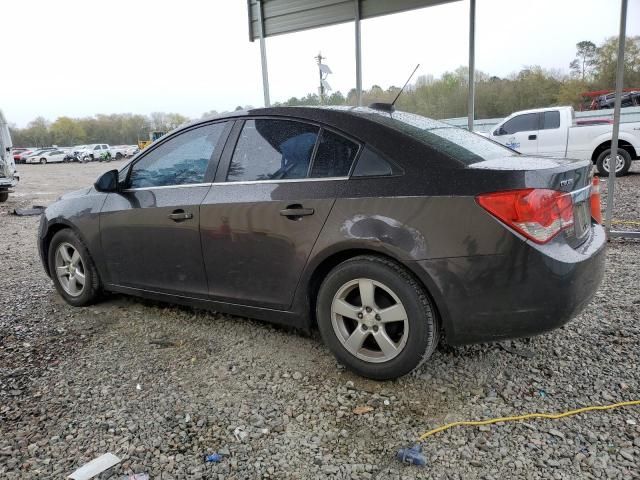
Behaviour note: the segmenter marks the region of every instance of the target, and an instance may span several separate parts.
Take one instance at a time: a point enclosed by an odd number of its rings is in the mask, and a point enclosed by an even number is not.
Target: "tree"
[[[601,89],[609,89],[615,87],[615,83],[617,64],[617,59],[618,37],[611,37],[604,42],[597,50],[595,62],[596,69],[594,87]],[[625,86],[634,87],[640,87],[640,36],[627,37],[625,43],[625,51],[624,80]]]
[[[596,62],[597,47],[592,41],[581,41],[576,44],[577,51],[575,59],[570,64],[570,69],[573,75],[580,78],[584,82],[587,77],[591,73]]]
[[[55,144],[69,146],[80,144],[86,142],[86,133],[80,123],[68,117],[59,117],[50,127],[50,133]]]

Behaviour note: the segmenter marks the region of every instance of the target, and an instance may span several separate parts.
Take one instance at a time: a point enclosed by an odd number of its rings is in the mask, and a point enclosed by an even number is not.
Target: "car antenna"
[[[385,111],[392,113],[395,109],[394,105],[398,99],[417,70],[421,66],[418,63],[394,99],[392,103],[381,102],[377,102],[370,104],[369,108]]]

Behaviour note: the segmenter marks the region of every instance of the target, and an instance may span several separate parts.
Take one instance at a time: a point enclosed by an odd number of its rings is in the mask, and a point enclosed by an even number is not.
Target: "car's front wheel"
[[[360,375],[377,380],[386,380],[405,375],[419,366],[432,354],[439,340],[438,325],[434,309],[425,290],[407,270],[393,261],[378,256],[359,256],[339,264],[327,275],[318,292],[316,311],[319,329],[324,341],[341,363]]]
[[[49,270],[57,290],[66,302],[74,306],[84,306],[95,302],[99,298],[100,286],[99,276],[87,249],[78,236],[70,229],[65,229],[56,233],[51,241],[48,253],[48,260]]]

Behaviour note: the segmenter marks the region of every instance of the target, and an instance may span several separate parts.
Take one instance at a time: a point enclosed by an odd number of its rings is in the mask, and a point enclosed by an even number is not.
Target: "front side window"
[[[308,172],[314,147],[317,139],[319,128],[315,126],[299,122],[283,120],[267,119],[258,119],[245,121],[236,146],[227,175],[227,182],[271,180],[282,179],[298,179],[305,178]]]
[[[205,174],[212,155],[225,127],[225,123],[217,123],[192,129],[178,135],[161,144],[145,155],[132,166],[129,188],[138,188],[193,184],[204,182]]]
[[[337,134],[327,130],[323,130],[316,154],[314,158],[313,165],[310,176],[315,178],[330,177],[347,177],[359,149],[359,145]]]
[[[530,114],[525,114],[514,117],[505,123],[501,128],[499,133],[505,135],[515,134],[519,132],[534,131],[538,130],[538,113],[532,113]]]
[[[543,122],[542,129],[556,129],[560,127],[560,111],[548,111],[543,113]]]

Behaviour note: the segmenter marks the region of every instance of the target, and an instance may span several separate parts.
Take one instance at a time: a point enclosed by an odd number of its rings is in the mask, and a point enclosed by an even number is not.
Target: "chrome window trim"
[[[345,176],[343,177],[334,177],[312,178],[290,179],[259,180],[249,181],[227,182],[215,182],[191,184],[157,186],[133,188],[122,190],[125,193],[129,192],[153,190],[162,189],[196,187],[202,187],[224,185],[241,185],[264,184],[288,183],[315,182],[348,180],[350,177]]]
[[[258,180],[246,181],[224,182],[215,182],[211,185],[241,185],[245,184],[249,185],[254,184],[263,184],[286,183],[294,183],[311,182],[328,181],[347,180],[349,179],[348,175],[343,177],[325,177],[311,178],[289,179]]]
[[[121,191],[125,193],[128,192],[143,191],[163,189],[176,188],[200,187],[207,187],[212,185],[212,183],[197,183],[193,184],[189,184],[169,185],[155,186],[147,187],[129,188]]]

